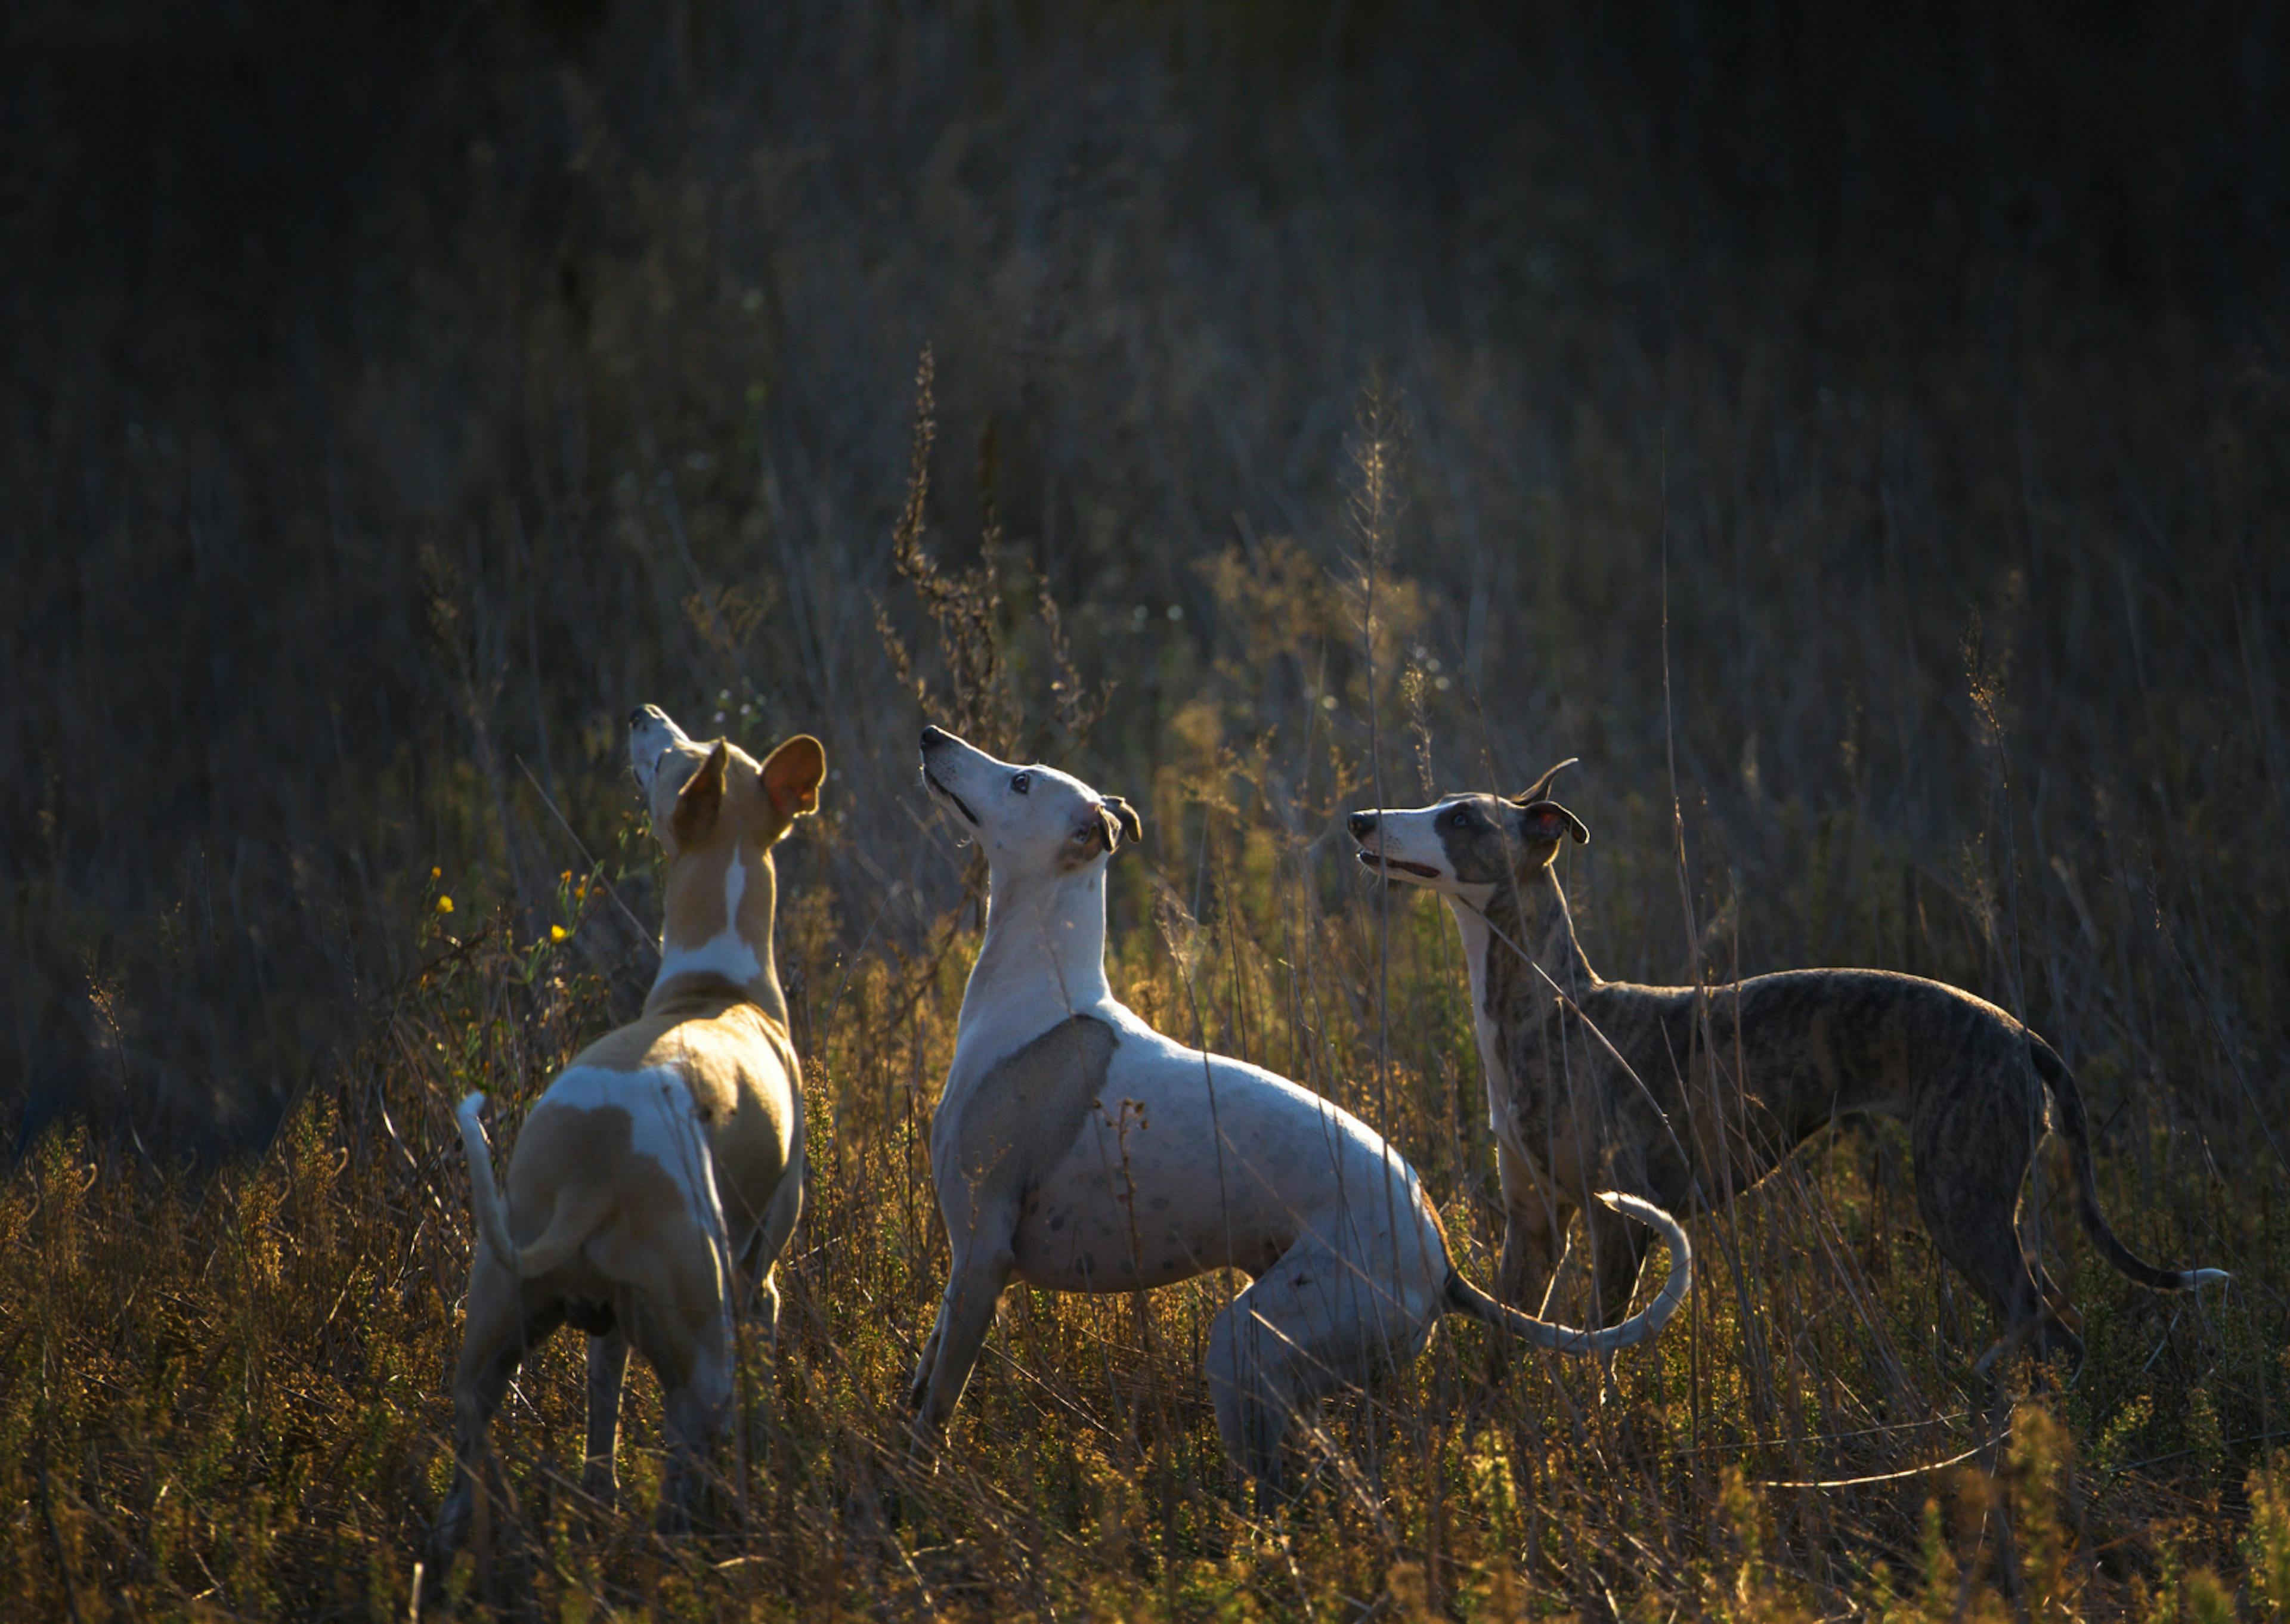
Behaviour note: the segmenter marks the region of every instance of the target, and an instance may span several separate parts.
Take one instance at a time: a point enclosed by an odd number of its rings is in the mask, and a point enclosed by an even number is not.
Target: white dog
[[[1008,764],[933,726],[922,732],[923,775],[931,790],[976,836],[990,867],[986,936],[962,1001],[954,1061],[931,1131],[932,1171],[953,1255],[950,1279],[910,1391],[926,1439],[943,1431],[977,1357],[998,1299],[1013,1276],[1050,1290],[1106,1292],[1160,1286],[1228,1266],[1254,1277],[1213,1324],[1207,1369],[1222,1441],[1268,1508],[1281,1496],[1281,1444],[1291,1422],[1329,1392],[1415,1356],[1443,1314],[1460,1311],[1537,1345],[1580,1354],[1605,1353],[1652,1336],[1683,1303],[1692,1275],[1687,1237],[1668,1213],[1626,1196],[1607,1199],[1661,1230],[1672,1253],[1669,1282],[1645,1311],[1595,1334],[1550,1324],[1503,1307],[1458,1273],[1435,1211],[1409,1165],[1365,1124],[1304,1088],[1252,1065],[1186,1048],[1153,1030],[1112,996],[1104,970],[1104,872],[1110,852],[1141,830],[1129,805],[1051,769]]]
[[[472,1092],[458,1109],[481,1243],[473,1258],[464,1340],[454,1380],[457,1477],[430,1535],[429,1582],[440,1583],[469,1519],[487,1428],[522,1357],[565,1322],[589,1333],[586,1490],[611,1501],[621,1385],[630,1346],[642,1352],[662,1382],[670,1458],[658,1521],[671,1530],[688,1521],[700,1461],[728,1423],[739,1279],[759,1297],[766,1333],[775,1330],[778,1299],[771,1270],[800,1212],[804,1157],[803,1093],[772,948],[777,883],[771,849],[797,817],[814,811],[825,765],[822,747],[807,734],[789,739],[761,764],[727,742],[695,743],[656,706],[631,716],[630,760],[668,859],[662,963],[641,1017],[587,1047],[548,1087],[518,1135],[502,1200],[478,1116],[485,1096]]]

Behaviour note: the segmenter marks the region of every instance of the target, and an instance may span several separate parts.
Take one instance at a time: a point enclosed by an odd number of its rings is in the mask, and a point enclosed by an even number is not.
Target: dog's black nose
[[[946,740],[951,737],[935,725],[925,724],[921,732],[920,740],[922,748],[928,748]]]
[[[1364,840],[1374,830],[1377,821],[1376,813],[1370,812],[1356,812],[1349,814],[1347,820],[1347,827],[1355,838]]]
[[[646,707],[640,706],[631,710],[629,716],[629,724],[631,729],[642,726],[646,719]]]

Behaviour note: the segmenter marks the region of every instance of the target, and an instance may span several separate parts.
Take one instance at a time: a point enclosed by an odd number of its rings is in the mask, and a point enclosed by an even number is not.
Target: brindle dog
[[[1709,1210],[1758,1181],[1812,1133],[1846,1112],[1886,1113],[1906,1119],[1912,1142],[1918,1203],[1933,1241],[1996,1310],[2003,1338],[1981,1362],[2030,1343],[2038,1359],[2059,1348],[2079,1361],[2082,1345],[2058,1286],[2024,1255],[2014,1222],[2022,1183],[2049,1117],[2071,1148],[2082,1223],[2110,1262],[2137,1283],[2158,1290],[2182,1290],[2227,1278],[2222,1270],[2158,1270],[2123,1246],[2099,1207],[2083,1101],[2074,1078],[2054,1049],[2007,1012],[1957,988],[1902,973],[1830,968],[1767,974],[1707,991],[1604,981],[1581,951],[1553,860],[1564,839],[1588,844],[1589,829],[1545,792],[1570,759],[1517,797],[1458,794],[1421,809],[1355,812],[1348,820],[1363,863],[1391,879],[1438,891],[1453,910],[1464,940],[1508,1220],[1495,1294],[1512,1304],[1538,1304],[1547,1293],[1572,1211],[1587,1210],[1597,1308],[1609,1323],[1626,1307],[1645,1252],[1644,1232],[1583,1198],[1596,1189],[1619,1188],[1672,1211]]]

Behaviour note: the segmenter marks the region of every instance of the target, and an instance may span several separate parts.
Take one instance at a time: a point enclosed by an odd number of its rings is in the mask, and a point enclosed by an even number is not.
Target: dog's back
[[[1571,1009],[1549,999],[1538,1027],[1503,1034],[1511,1045],[1528,1050],[1510,1065],[1514,1110],[1539,1116],[1541,1078],[1588,1066],[1611,1110],[1647,1116],[1656,1105],[1682,1138],[1691,1132],[1709,1149],[1721,1124],[1726,1136],[1733,1190],[1757,1182],[1807,1135],[1838,1116],[1862,1112],[1910,1117],[1922,1107],[1953,1099],[1966,1108],[2042,1112],[2042,1091],[2030,1060],[2027,1028],[2005,1011],[1959,989],[1924,979],[1883,971],[1845,969],[1779,972],[1707,990],[1605,981],[1582,992]],[[1572,1044],[1571,1056],[1550,1052],[1557,1043]],[[2022,1080],[2017,1089],[2000,1085],[2012,1076]]]
[[[629,1188],[674,1189],[676,1207],[698,1218],[707,1204],[720,1203],[725,1234],[735,1249],[762,1215],[798,1160],[801,1132],[800,1072],[783,1027],[751,1003],[720,998],[650,1014],[599,1039],[576,1056],[536,1103],[518,1141],[508,1178],[512,1230],[522,1236],[544,1221],[556,1185],[582,1182],[611,1164]]]

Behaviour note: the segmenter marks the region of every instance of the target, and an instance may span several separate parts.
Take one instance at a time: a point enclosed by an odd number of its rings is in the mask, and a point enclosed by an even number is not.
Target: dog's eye
[[[1024,795],[1029,793],[1030,787],[1030,772],[1021,772],[1014,775],[1011,782],[1011,787],[1016,794]]]
[[[1449,820],[1451,827],[1460,828],[1467,827],[1469,821],[1468,813],[1465,809],[1459,808],[1451,813]]]

